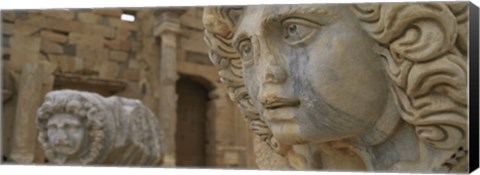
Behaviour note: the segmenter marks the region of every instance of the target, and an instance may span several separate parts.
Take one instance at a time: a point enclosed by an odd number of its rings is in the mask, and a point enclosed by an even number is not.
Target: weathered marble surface
[[[221,81],[227,85],[230,97],[240,107],[252,129],[258,135],[255,150],[259,167],[266,169],[317,169],[361,171],[444,172],[466,172],[468,167],[467,158],[467,43],[468,7],[466,2],[456,3],[400,3],[374,4],[250,6],[242,7],[209,7],[204,10],[205,40],[211,49],[210,54],[211,61],[220,68]]]
[[[94,93],[69,90],[51,91],[46,95],[45,100],[42,105],[37,111],[37,118],[36,122],[39,132],[38,139],[42,146],[49,161],[58,164],[86,164],[127,165],[161,165],[163,158],[163,135],[158,120],[149,109],[138,100],[129,99],[115,96],[106,98]]]

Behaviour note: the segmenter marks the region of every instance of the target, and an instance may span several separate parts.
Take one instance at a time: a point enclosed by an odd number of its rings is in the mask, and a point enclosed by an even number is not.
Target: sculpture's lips
[[[261,101],[262,105],[267,109],[275,109],[283,107],[294,107],[299,105],[300,103],[301,102],[297,99],[285,98],[274,96],[270,96],[265,99],[266,100]]]
[[[288,98],[284,98],[276,96],[270,96],[269,98],[265,98],[262,102],[262,104],[265,108],[263,115],[265,118],[267,122],[273,122],[290,121],[295,118],[295,109],[300,105],[300,101],[298,99]]]
[[[58,149],[71,149],[71,146],[62,144],[63,145],[53,145]]]
[[[76,152],[77,151],[73,148],[69,146],[63,145],[57,146],[59,145],[55,145],[54,147],[55,151],[60,153],[67,154],[72,154]]]
[[[54,143],[53,145],[57,147],[70,147],[70,144],[69,144],[65,142],[61,143]]]

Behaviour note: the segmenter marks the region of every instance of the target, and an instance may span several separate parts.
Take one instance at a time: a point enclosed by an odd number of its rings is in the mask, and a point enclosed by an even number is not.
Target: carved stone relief
[[[115,96],[106,98],[94,93],[69,90],[51,91],[46,95],[45,100],[41,107],[37,111],[37,118],[36,122],[39,132],[38,139],[42,146],[49,161],[58,164],[97,164],[120,165],[161,165],[163,158],[163,135],[158,120],[150,110],[143,105],[140,101]]]
[[[463,3],[416,3],[374,4],[250,6],[242,7],[209,7],[204,10],[205,39],[210,48],[210,59],[220,70],[221,81],[227,85],[230,97],[240,108],[258,140],[255,150],[259,167],[265,169],[313,169],[373,171],[432,172],[464,172],[468,170],[467,155],[467,45],[468,5]]]

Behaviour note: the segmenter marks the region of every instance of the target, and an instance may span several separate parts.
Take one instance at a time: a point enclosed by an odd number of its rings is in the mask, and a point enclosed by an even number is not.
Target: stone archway
[[[207,138],[206,131],[208,103],[209,101],[208,95],[209,91],[208,87],[191,76],[183,76],[176,82],[176,92],[178,96],[177,105],[177,123],[175,135],[176,155],[176,166],[181,167],[202,167],[207,165],[207,156],[206,152]]]

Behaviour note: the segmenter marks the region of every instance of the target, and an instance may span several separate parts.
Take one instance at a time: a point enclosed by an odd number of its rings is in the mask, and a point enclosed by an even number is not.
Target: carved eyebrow
[[[279,22],[280,20],[284,20],[285,18],[293,16],[306,15],[312,15],[326,17],[337,17],[338,15],[324,8],[317,5],[310,6],[302,5],[292,5],[288,10],[278,9],[277,14],[272,15],[273,11],[272,9],[265,10],[269,12],[265,13],[263,19],[260,24],[260,30],[263,30],[273,22]],[[241,41],[249,38],[245,32],[241,31],[237,32],[234,33],[238,33],[233,36],[232,42],[232,46],[235,50]],[[260,31],[261,34],[264,31]]]
[[[303,6],[294,6],[291,8],[285,13],[280,14],[280,17],[285,17],[282,15],[286,15],[289,16],[295,14],[310,14],[326,16],[332,16],[333,14],[333,13],[322,7],[318,6],[305,6],[301,5]]]
[[[283,20],[288,17],[294,16],[305,15],[312,15],[324,17],[332,17],[336,18],[338,15],[322,7],[314,5],[313,6],[295,5],[296,6],[291,6],[288,10],[284,11],[285,10],[280,10],[279,14],[267,16],[262,22],[262,27],[268,26],[271,22],[273,22]]]
[[[68,120],[64,122],[66,123],[65,124],[78,126],[81,125],[81,122],[75,120],[71,121],[73,120]]]

